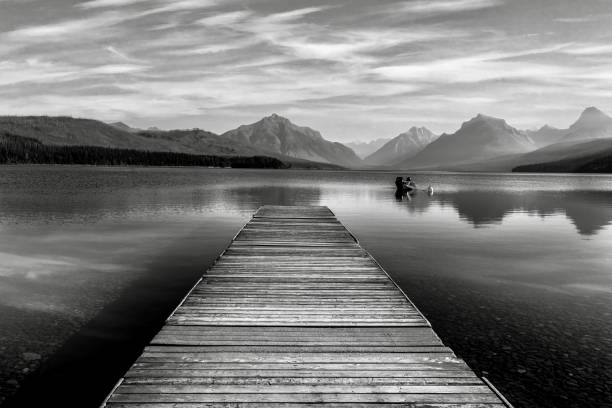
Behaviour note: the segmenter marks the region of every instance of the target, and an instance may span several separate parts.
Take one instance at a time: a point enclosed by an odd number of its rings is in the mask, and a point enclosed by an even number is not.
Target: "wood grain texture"
[[[468,366],[443,344],[423,316],[327,207],[282,206],[263,206],[239,233],[230,246],[168,319],[165,325],[126,374],[122,382],[109,397],[106,406],[114,408],[282,407],[424,407],[503,408],[505,404]]]

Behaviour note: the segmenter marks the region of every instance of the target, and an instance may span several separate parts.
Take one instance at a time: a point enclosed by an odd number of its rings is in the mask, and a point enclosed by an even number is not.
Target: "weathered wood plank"
[[[424,403],[452,403],[456,404],[471,403],[499,403],[499,398],[489,390],[489,393],[462,393],[458,394],[442,393],[362,393],[320,393],[315,390],[305,393],[263,393],[259,392],[249,393],[238,393],[180,394],[158,392],[147,394],[121,394],[121,386],[111,397],[110,402],[130,402],[134,403],[141,402],[183,402],[204,403],[213,402],[232,403],[251,402],[274,403],[279,402],[330,403],[358,403],[362,402],[379,403],[402,403],[407,404]]]
[[[319,403],[269,402],[259,403],[255,402],[229,403],[217,403],[213,402],[203,403],[188,403],[184,402],[178,403],[113,403],[112,406],[118,408],[319,408],[323,406],[330,408],[378,408],[382,407],[389,408],[411,408],[415,407],[432,408],[504,408],[506,405],[494,403],[463,403],[459,404],[451,403],[426,403],[426,405],[416,404],[407,405],[406,403],[327,403],[323,404]]]
[[[505,406],[493,391],[444,345],[421,314],[327,207],[293,206],[265,206],[260,208],[221,257],[192,290],[126,374],[122,383],[111,395],[106,405],[115,408],[289,407],[377,407],[500,408]]]

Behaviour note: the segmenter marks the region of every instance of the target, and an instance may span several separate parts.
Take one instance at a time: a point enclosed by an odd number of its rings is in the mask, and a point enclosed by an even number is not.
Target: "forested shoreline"
[[[211,167],[244,168],[266,168],[279,169],[291,166],[275,158],[264,156],[230,156],[198,155],[170,152],[147,151],[128,149],[122,149],[92,146],[45,145],[35,139],[6,133],[0,134],[0,164],[47,164],[80,165],[138,166],[188,166]]]
[[[549,162],[524,165],[513,168],[513,172],[555,173],[612,173],[612,152],[603,153],[579,158]]]

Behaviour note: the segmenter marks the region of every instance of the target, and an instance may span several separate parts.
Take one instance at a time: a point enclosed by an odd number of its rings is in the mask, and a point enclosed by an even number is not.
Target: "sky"
[[[394,136],[414,126],[426,126],[435,132],[453,132],[467,119],[481,113],[506,119],[513,127],[533,129],[545,124],[566,128],[586,106],[596,106],[612,115],[612,0],[318,0],[0,0],[0,115],[64,115],[124,122],[134,127],[200,128],[220,133],[274,113],[318,130],[328,139],[347,142]]]

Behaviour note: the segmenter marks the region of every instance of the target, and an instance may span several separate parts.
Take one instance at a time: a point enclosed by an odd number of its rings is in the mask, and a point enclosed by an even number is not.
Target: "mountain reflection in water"
[[[432,197],[423,192],[396,201],[393,172],[352,172],[37,166],[5,166],[0,177],[0,400],[21,386],[17,406],[97,406],[117,380],[125,372],[182,297],[260,205],[328,205],[427,316],[442,339],[475,370],[486,374],[516,406],[554,407],[599,406],[597,402],[612,400],[612,277],[610,272],[612,240],[612,176],[436,173],[412,174],[418,185],[436,189]],[[40,377],[25,374],[42,366]],[[40,360],[30,361],[23,356],[40,356]]]
[[[522,213],[543,218],[558,215],[565,215],[576,228],[578,233],[585,236],[594,235],[612,222],[612,192],[602,191],[573,191],[569,192],[533,191],[516,192],[496,191],[459,191],[437,193],[431,197],[420,193],[409,196],[396,197],[398,204],[403,206],[411,212],[424,212],[436,204],[442,207],[452,207],[457,213],[460,219],[469,223],[478,228],[502,223],[507,216],[518,213]]]

